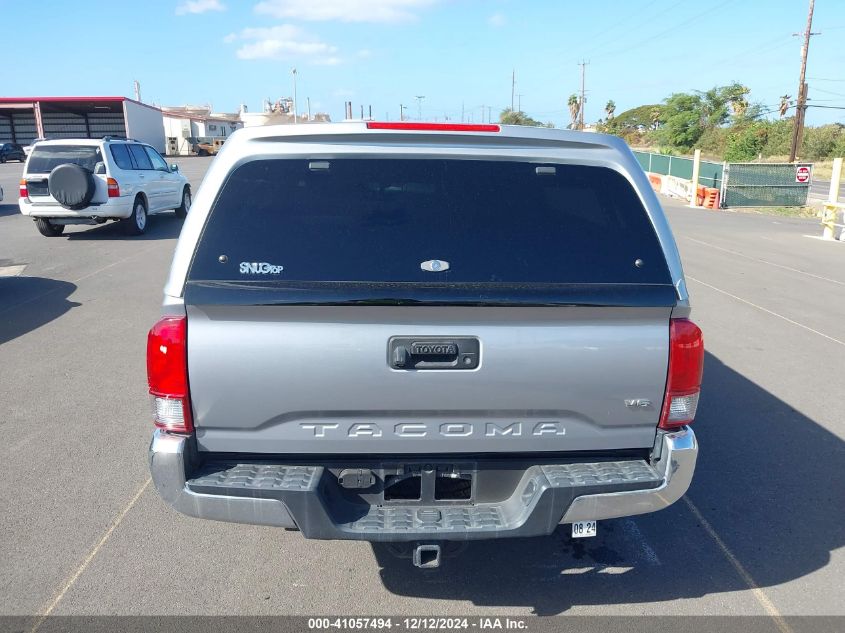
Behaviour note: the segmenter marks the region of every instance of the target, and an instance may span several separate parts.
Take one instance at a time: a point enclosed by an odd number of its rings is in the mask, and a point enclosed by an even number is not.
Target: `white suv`
[[[126,234],[139,235],[146,230],[148,215],[174,209],[178,217],[185,217],[191,205],[191,191],[188,182],[175,165],[170,166],[153,147],[133,140],[107,137],[103,139],[68,139],[41,141],[34,146],[27,159],[20,185],[19,207],[22,214],[33,218],[40,233],[49,237],[60,236],[67,224],[100,224],[110,220],[120,220]]]

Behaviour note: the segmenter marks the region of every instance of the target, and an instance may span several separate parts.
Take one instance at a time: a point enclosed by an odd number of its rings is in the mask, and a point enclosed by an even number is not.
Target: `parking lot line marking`
[[[650,565],[659,566],[662,564],[657,554],[647,541],[644,535],[633,519],[628,518],[623,521],[622,526],[623,532],[630,537],[632,541],[638,545],[640,549],[637,556],[647,561]]]
[[[773,311],[716,287],[688,275],[687,274],[686,278],[702,285],[753,307],[785,321],[831,341],[840,345],[845,346],[845,341],[835,338]]]
[[[845,286],[845,282],[805,271],[766,260],[761,258],[753,257],[737,251],[719,246],[705,241],[686,236],[685,239],[697,243],[728,253],[786,270],[798,273],[817,279],[840,285]]]
[[[749,588],[760,605],[772,619],[782,633],[795,633],[766,594],[759,586],[750,574],[717,533],[713,527],[687,495],[682,498],[699,523],[717,545],[725,557]]]
[[[92,561],[128,513],[134,506],[151,482],[151,477],[148,477],[128,503],[112,522],[110,526],[86,557],[76,571],[65,584],[61,590],[39,617],[39,618],[28,633],[35,633],[44,621],[58,605],[66,594]]]
[[[92,272],[75,279],[69,280],[69,283],[78,283],[94,276],[110,268],[154,249],[155,245],[113,262],[112,262]],[[0,315],[24,305],[38,300],[57,291],[61,288],[55,288],[12,305],[0,310]]]

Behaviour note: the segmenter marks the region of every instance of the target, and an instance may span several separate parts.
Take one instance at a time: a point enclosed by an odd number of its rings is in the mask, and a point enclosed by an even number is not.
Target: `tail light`
[[[155,425],[165,430],[183,433],[193,432],[193,426],[189,396],[187,369],[187,349],[186,345],[187,325],[186,317],[163,317],[153,326],[148,335],[147,350],[147,367],[149,390],[153,400]]]
[[[120,197],[120,191],[118,182],[113,178],[107,178],[108,196],[110,198]]]
[[[666,390],[659,426],[664,429],[672,429],[692,422],[695,416],[699,398],[703,370],[704,350],[702,331],[693,322],[686,319],[671,319],[670,324],[670,341],[668,371]]]
[[[27,181],[24,179],[20,179],[19,186],[19,194],[20,198],[28,198],[28,190]]]

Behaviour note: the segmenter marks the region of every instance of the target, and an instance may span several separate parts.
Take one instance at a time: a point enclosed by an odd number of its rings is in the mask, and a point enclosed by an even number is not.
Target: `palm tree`
[[[609,100],[606,105],[605,109],[607,116],[608,121],[613,118],[615,112],[616,106],[615,102],[613,100]]]
[[[655,130],[659,127],[661,112],[660,108],[653,108],[650,112],[650,114],[652,125]]]
[[[570,129],[576,129],[581,106],[578,98],[576,94],[572,94],[568,99],[567,103],[569,110],[571,118]]]

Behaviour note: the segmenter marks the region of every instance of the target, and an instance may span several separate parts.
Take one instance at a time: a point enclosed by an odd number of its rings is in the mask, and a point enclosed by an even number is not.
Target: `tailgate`
[[[206,306],[188,306],[188,366],[198,443],[201,450],[264,453],[464,453],[609,450],[652,446],[663,395],[667,365],[669,308],[512,307]],[[391,366],[387,343],[394,336],[452,339],[471,336],[481,344],[477,369],[397,370]]]
[[[457,453],[607,450],[652,447],[666,380],[670,312],[677,299],[662,249],[641,200],[623,175],[608,168],[511,160],[329,157],[320,159],[256,158],[236,167],[228,176],[207,219],[186,280],[184,299],[188,317],[188,370],[199,448],[210,451],[273,453]],[[416,349],[420,358],[398,367],[395,359]]]

